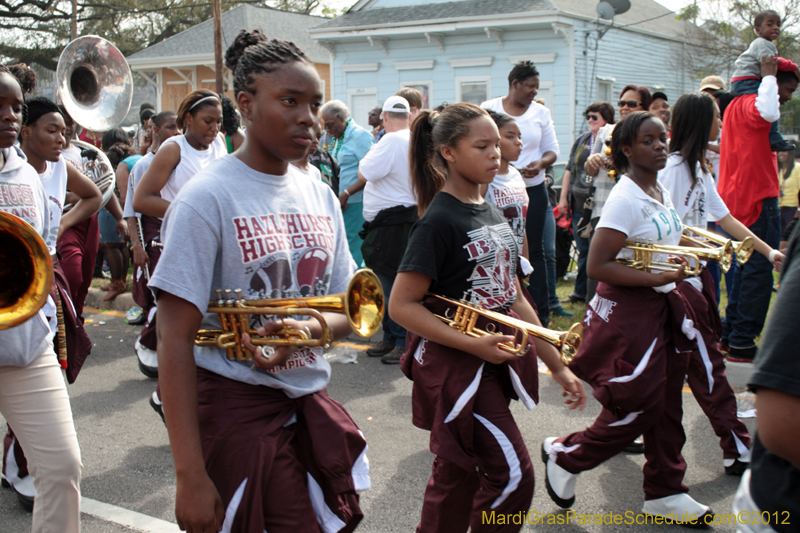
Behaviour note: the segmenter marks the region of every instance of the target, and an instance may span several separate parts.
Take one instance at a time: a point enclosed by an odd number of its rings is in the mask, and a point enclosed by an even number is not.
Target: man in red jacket
[[[735,98],[725,111],[723,128],[726,134],[722,137],[720,171],[718,190],[733,216],[747,226],[759,237],[776,250],[780,242],[779,188],[776,157],[770,149],[769,136],[770,125],[780,117],[779,107],[790,100],[800,81],[794,72],[779,72],[775,57],[763,56],[762,61],[762,78],[757,94],[748,94]],[[737,266],[733,287],[730,293],[721,343],[730,347],[728,360],[735,362],[752,362],[756,351],[755,338],[761,333],[769,307],[772,290],[772,257],[768,259],[755,253],[746,264]]]

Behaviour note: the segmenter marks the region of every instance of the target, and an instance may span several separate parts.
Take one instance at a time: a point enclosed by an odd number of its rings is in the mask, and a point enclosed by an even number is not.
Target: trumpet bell
[[[0,212],[0,330],[6,329],[19,325],[35,315],[44,304],[50,291],[53,277],[52,264],[48,249],[38,233],[27,223],[15,216],[4,212]]]
[[[381,326],[385,310],[384,294],[379,278],[370,270],[361,270],[356,272],[350,282],[345,295],[345,301],[346,315],[352,330],[361,337],[368,338],[375,334]]]
[[[734,252],[736,256],[738,264],[743,265],[750,259],[755,249],[755,243],[752,237],[748,236],[745,239],[738,243],[734,243]]]
[[[118,125],[125,117],[130,109],[133,93],[133,80],[130,69],[122,53],[110,42],[98,36],[90,35],[76,38],[66,46],[59,59],[56,72],[58,83],[58,93],[67,111],[76,122],[87,129],[98,132],[108,131]]]

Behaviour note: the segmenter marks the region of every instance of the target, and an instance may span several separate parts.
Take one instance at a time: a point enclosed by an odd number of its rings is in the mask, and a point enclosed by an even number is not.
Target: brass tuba
[[[508,343],[500,343],[499,347],[505,351],[518,356],[524,355],[528,351],[529,335],[542,339],[560,349],[560,355],[561,362],[565,367],[569,364],[577,353],[580,347],[583,329],[581,323],[575,323],[565,332],[555,331],[520,320],[501,313],[485,309],[463,300],[458,301],[442,296],[429,293],[427,294],[455,306],[457,311],[451,316],[433,314],[449,326],[468,336],[476,338],[488,335],[500,335],[489,327],[497,327],[493,324],[505,325],[515,330],[515,340]],[[491,321],[484,330],[476,326],[477,321],[481,316]],[[517,342],[518,335],[522,340]]]
[[[115,127],[124,120],[130,108],[133,94],[133,78],[129,67],[123,55],[112,43],[98,36],[89,35],[77,38],[67,45],[62,52],[57,65],[56,74],[58,96],[69,114],[77,124],[93,132],[105,132]],[[114,192],[115,171],[103,152],[90,144],[80,141],[72,141],[89,161],[83,171],[98,187],[103,195],[102,210]],[[66,213],[72,207],[69,203],[64,209]]]
[[[250,335],[252,344],[258,346],[321,346],[328,349],[333,339],[332,333],[320,312],[344,313],[353,331],[363,337],[370,337],[380,328],[385,310],[383,289],[377,276],[370,270],[362,269],[355,272],[345,292],[340,294],[300,298],[245,300],[239,289],[233,291],[227,290],[224,299],[221,290],[216,291],[219,297],[218,301],[211,301],[207,312],[219,314],[221,330],[199,330],[194,343],[199,346],[218,347],[226,350],[228,359],[242,361],[252,359],[252,355],[241,347],[243,333]],[[286,325],[283,330],[272,336],[259,337],[250,324],[250,315],[273,315],[281,317],[302,315],[317,318],[322,328],[322,335],[318,338],[310,338],[305,331],[294,329]]]
[[[24,322],[36,314],[46,301],[52,285],[53,273],[51,258],[46,245],[38,233],[24,221],[14,215],[0,211],[0,330],[16,326]]]
[[[755,248],[755,243],[752,237],[748,236],[743,241],[735,241],[726,238],[713,232],[699,228],[686,226],[683,230],[683,237],[699,247],[708,248],[716,248],[707,242],[695,238],[690,235],[692,233],[718,245],[723,246],[728,242],[730,242],[738,263],[741,265],[746,263],[750,258]]]

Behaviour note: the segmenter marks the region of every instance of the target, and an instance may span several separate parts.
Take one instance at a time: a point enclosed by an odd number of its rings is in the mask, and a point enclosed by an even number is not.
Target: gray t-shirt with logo
[[[224,155],[197,174],[180,192],[168,210],[162,228],[164,250],[150,283],[153,290],[168,292],[193,304],[204,314],[200,329],[219,329],[219,315],[206,313],[209,301],[218,299],[215,289],[240,289],[247,299],[303,297],[344,292],[356,266],[350,254],[338,199],[324,182],[310,179],[289,165],[286,175],[278,176],[256,172],[232,155]],[[238,381],[280,389],[293,398],[319,391],[326,386],[330,376],[330,366],[322,356],[322,348],[298,348],[286,363],[267,372],[249,369],[253,363],[228,360],[223,349],[194,346],[194,355],[197,366]],[[250,320],[253,329],[273,319],[263,315],[253,315]]]

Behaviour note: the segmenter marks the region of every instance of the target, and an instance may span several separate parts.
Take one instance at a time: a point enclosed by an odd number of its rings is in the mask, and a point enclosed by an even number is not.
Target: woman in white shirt
[[[509,74],[509,93],[504,97],[500,97],[481,103],[483,108],[514,117],[520,129],[523,146],[519,158],[513,163],[522,176],[529,199],[529,208],[526,225],[530,262],[534,269],[531,275],[529,290],[537,308],[537,313],[545,326],[548,322],[549,310],[549,298],[543,240],[546,216],[549,205],[545,182],[545,169],[554,164],[560,153],[549,108],[534,102],[539,86],[539,72],[531,61],[521,61],[515,65]]]
[[[717,220],[721,228],[740,241],[748,236],[754,239],[757,250],[774,262],[783,258],[782,254],[771,248],[731,215],[717,192],[705,158],[707,144],[717,139],[721,125],[719,109],[711,96],[701,91],[682,95],[674,106],[672,118],[673,125],[670,147],[671,151],[666,166],[658,175],[659,182],[673,194],[675,209],[684,226],[705,229],[709,218]],[[730,475],[741,475],[749,464],[751,440],[746,427],[736,416],[736,399],[727,381],[723,356],[717,346],[722,333],[713,280],[710,273],[704,268],[700,276],[681,281],[677,287],[690,304],[696,315],[694,327],[697,334],[697,348],[691,352],[687,375],[692,392],[711,423],[720,441],[723,452],[725,472]]]

